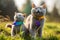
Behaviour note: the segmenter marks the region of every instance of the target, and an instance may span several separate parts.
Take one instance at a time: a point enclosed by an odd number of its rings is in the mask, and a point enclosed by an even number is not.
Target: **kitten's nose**
[[[39,10],[36,12],[39,13]]]

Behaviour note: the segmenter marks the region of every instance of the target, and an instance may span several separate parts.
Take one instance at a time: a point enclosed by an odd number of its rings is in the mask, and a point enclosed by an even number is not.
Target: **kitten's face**
[[[37,7],[31,10],[33,15],[38,16],[36,17],[40,16],[43,16],[44,14],[43,8],[41,7]]]
[[[14,20],[19,21],[23,21],[24,19],[24,17],[22,13],[16,13],[14,17]]]

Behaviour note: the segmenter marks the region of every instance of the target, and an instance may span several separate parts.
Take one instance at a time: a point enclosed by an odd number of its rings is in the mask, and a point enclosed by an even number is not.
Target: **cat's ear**
[[[33,2],[32,4],[32,8],[35,8],[36,6]]]
[[[46,4],[43,4],[43,8],[46,8]]]
[[[40,5],[41,6],[44,8],[46,8],[46,4],[43,0]]]

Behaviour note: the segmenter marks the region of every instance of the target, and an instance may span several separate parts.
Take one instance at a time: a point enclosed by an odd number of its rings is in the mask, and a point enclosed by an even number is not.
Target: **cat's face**
[[[24,17],[22,13],[15,13],[14,20],[19,21],[23,21],[24,19]]]
[[[44,15],[44,11],[42,7],[36,7],[31,10],[32,14],[38,17],[39,16],[43,16]]]

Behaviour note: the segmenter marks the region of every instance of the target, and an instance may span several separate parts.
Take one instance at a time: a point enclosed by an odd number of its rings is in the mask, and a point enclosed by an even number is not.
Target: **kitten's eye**
[[[20,14],[19,16],[21,16]]]

